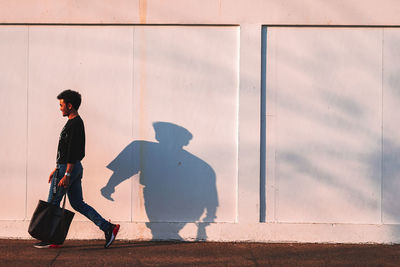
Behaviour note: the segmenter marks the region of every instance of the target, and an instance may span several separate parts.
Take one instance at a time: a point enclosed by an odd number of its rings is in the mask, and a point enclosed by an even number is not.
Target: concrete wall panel
[[[135,178],[133,196],[133,212],[135,220],[166,221],[234,221],[236,214],[237,155],[238,72],[238,27],[136,27],[135,31],[134,108],[135,112],[134,141],[126,148],[132,150],[135,158],[139,157],[141,161],[136,164],[142,164],[133,173],[141,172],[140,177]],[[166,122],[157,128],[151,125],[156,122]],[[157,215],[151,215],[154,211],[159,211]]]
[[[0,189],[0,220],[21,220],[25,218],[26,193],[26,160],[27,138],[27,88],[28,70],[27,66],[28,58],[28,27],[14,27],[0,27],[0,105],[3,111],[0,121],[1,128],[0,133],[1,146],[0,153],[0,161],[1,171],[0,180],[2,185]]]
[[[275,98],[275,106],[267,107],[267,136],[275,136],[275,163],[270,166],[275,168],[275,177],[271,178],[275,183],[275,220],[282,222],[332,222],[355,223],[380,223],[381,187],[381,113],[382,29],[316,28],[268,28],[267,49],[272,52],[267,54],[267,92],[267,96]],[[268,128],[270,119],[275,129]]]
[[[115,195],[115,202],[109,201],[102,196],[100,190],[109,180],[111,173],[106,167],[113,158],[130,139],[132,132],[132,93],[133,39],[133,27],[33,27],[30,32],[30,73],[29,90],[30,94],[29,111],[31,115],[29,123],[29,154],[28,213],[32,213],[37,199],[47,198],[48,185],[47,181],[48,175],[54,167],[59,133],[67,120],[61,116],[56,97],[62,90],[69,88],[80,91],[84,100],[79,111],[85,123],[86,135],[86,156],[83,161],[84,171],[84,177],[82,181],[84,194],[84,200],[95,208],[106,218],[123,221],[131,221],[131,185],[125,186]],[[82,215],[77,215],[77,219],[83,219]]]
[[[260,118],[261,113],[259,113],[261,102],[260,90],[261,72],[260,56],[261,44],[261,26],[248,24],[240,26],[240,66],[239,119],[239,147],[238,198],[238,208],[237,221],[241,223],[246,222],[260,222]]]

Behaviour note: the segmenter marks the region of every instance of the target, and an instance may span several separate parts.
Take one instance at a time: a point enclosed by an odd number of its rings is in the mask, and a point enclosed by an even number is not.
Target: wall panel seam
[[[382,33],[381,54],[381,163],[380,161],[381,166],[381,170],[380,197],[380,221],[382,225],[383,223],[383,197],[384,191],[383,193],[384,179],[384,127],[384,33],[385,29],[382,29]]]
[[[236,173],[237,174],[236,181],[236,189],[235,187],[236,195],[235,212],[236,214],[234,222],[237,223],[239,222],[239,205],[240,199],[239,201],[240,195],[239,191],[240,189],[240,167],[241,169],[240,162],[240,125],[241,125],[240,120],[240,95],[242,79],[241,78],[241,41],[242,35],[241,26],[238,29],[238,34],[237,41],[238,45],[237,50],[238,48],[237,55],[238,60],[237,63],[237,92],[236,97],[237,95],[236,107],[237,105],[236,115],[237,127],[236,125],[237,132],[236,141],[237,139],[236,154],[236,164],[237,168]]]
[[[28,206],[28,160],[29,138],[29,67],[30,63],[29,59],[30,55],[29,51],[30,49],[30,28],[31,27],[27,26],[27,45],[26,50],[27,54],[26,79],[26,129],[25,152],[25,220],[29,219],[28,218],[27,209],[28,209],[27,204]]]
[[[260,116],[260,125],[261,123],[260,132],[260,194],[260,215],[259,222],[266,222],[266,196],[267,192],[266,181],[266,122],[266,85],[266,79],[267,71],[266,64],[267,42],[266,35],[267,37],[267,27],[263,25],[261,27],[261,87]]]
[[[135,38],[134,36],[135,32],[135,27],[132,26],[132,74],[132,78],[131,83],[132,81],[131,92],[131,115],[132,113],[131,122],[131,140],[133,140],[134,136],[134,77],[135,79],[134,74],[135,70],[134,66],[135,54],[135,42],[134,44]],[[130,211],[131,214],[130,219],[131,222],[133,222],[133,193],[134,181],[134,177],[130,178],[131,184],[130,192],[131,196]],[[131,153],[131,160],[135,160],[133,158],[133,153]]]

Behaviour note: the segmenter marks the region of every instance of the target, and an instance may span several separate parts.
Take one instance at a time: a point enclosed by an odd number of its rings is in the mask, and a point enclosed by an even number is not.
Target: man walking
[[[65,90],[56,97],[60,103],[60,110],[63,116],[69,118],[61,132],[58,145],[57,158],[57,167],[51,173],[49,177],[49,183],[51,183],[48,201],[58,206],[63,196],[67,193],[71,206],[77,211],[84,215],[99,227],[105,234],[106,243],[103,247],[108,248],[115,239],[121,225],[116,225],[106,221],[97,211],[83,201],[82,188],[81,182],[83,171],[81,161],[85,155],[85,137],[84,124],[78,112],[81,102],[81,96],[78,92],[70,90]],[[56,247],[58,246],[43,242],[39,242],[33,247],[42,248]],[[53,192],[54,185],[58,186],[56,192]]]

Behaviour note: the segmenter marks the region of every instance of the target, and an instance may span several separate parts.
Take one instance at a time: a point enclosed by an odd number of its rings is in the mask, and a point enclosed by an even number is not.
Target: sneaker
[[[47,242],[42,241],[40,242],[39,242],[35,244],[34,245],[35,248],[59,248],[62,246],[60,245],[51,244]]]
[[[105,231],[105,236],[106,242],[104,248],[107,248],[112,244],[116,237],[118,233],[120,226],[119,224],[111,224],[110,222],[110,226],[109,229]]]

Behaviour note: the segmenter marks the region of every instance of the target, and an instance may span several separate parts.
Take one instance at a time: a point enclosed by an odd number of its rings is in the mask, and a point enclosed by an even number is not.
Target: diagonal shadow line
[[[55,263],[57,259],[60,255],[62,251],[61,250],[60,248],[59,251],[58,251],[56,256],[54,258],[49,265],[50,266],[54,266]]]

